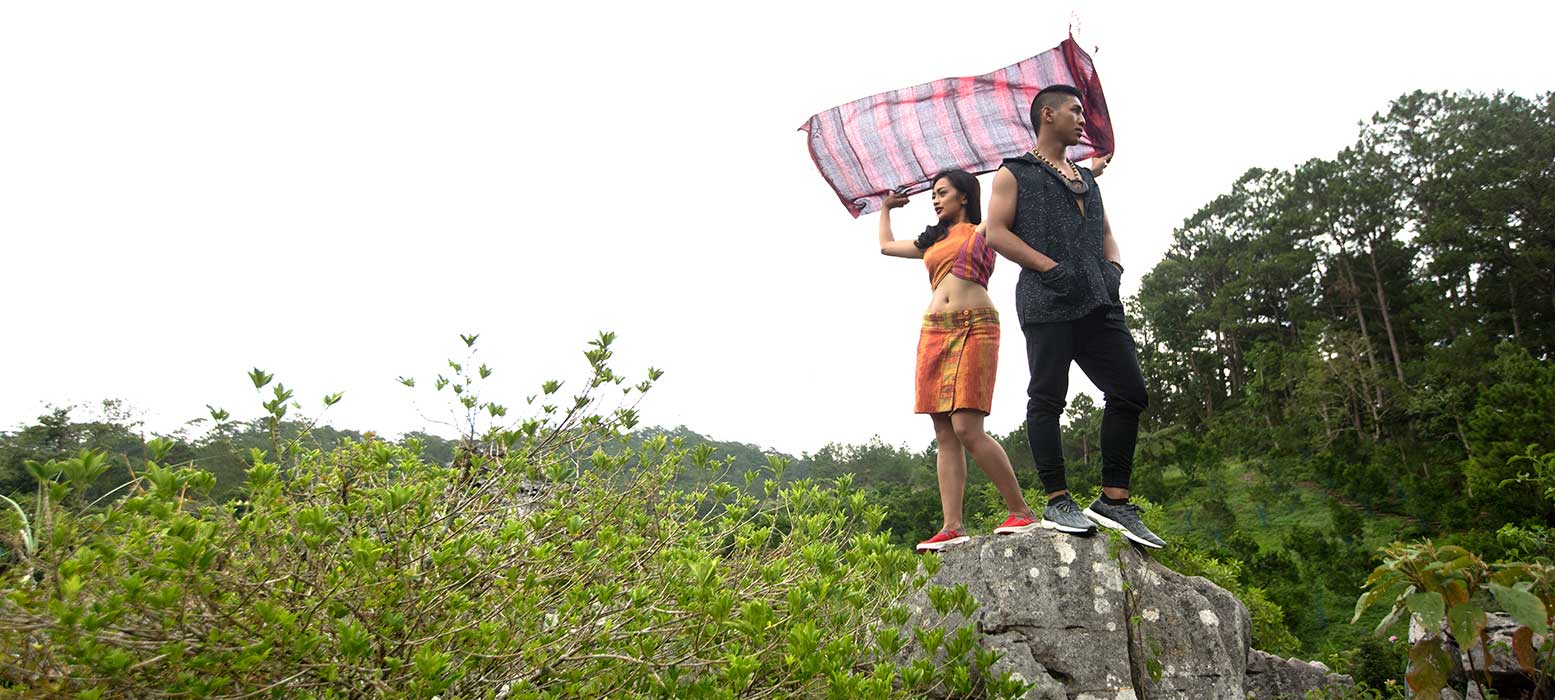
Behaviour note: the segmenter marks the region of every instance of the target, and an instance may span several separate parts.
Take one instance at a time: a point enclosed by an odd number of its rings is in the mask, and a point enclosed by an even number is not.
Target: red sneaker
[[[1027,532],[1040,527],[1040,522],[1024,515],[1014,514],[1008,517],[1001,525],[994,530],[994,534],[1015,534]]]
[[[931,551],[938,551],[950,546],[971,541],[970,537],[962,532],[951,530],[941,530],[929,539],[916,544],[916,551],[920,552]]]

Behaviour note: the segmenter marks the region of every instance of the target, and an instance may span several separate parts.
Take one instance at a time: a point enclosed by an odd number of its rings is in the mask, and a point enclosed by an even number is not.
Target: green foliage
[[[12,549],[20,552],[21,556],[31,556],[36,553],[38,545],[32,522],[28,517],[24,509],[16,501],[4,496],[0,496],[0,500],[10,507],[10,512],[4,512],[4,519],[0,529],[6,535],[0,535],[0,543],[7,545]]]
[[[1354,687],[1336,686],[1330,686],[1324,689],[1308,691],[1301,700],[1404,700],[1408,697],[1402,685],[1390,679],[1384,685],[1375,687],[1358,684]]]
[[[784,478],[799,479],[813,476],[812,465],[807,458],[799,458],[752,444],[718,440],[700,434],[683,425],[670,429],[655,427],[642,428],[632,432],[630,439],[634,447],[639,447],[643,442],[661,436],[672,441],[679,440],[694,453],[706,455],[705,460],[716,454],[730,467],[722,476],[723,480],[753,493],[758,485],[752,480],[747,484],[746,473],[753,470],[763,473],[771,473],[771,460],[780,460],[787,463]],[[705,470],[683,472],[676,482],[676,486],[689,486],[706,477]],[[824,476],[834,478],[844,472],[835,471]]]
[[[1481,392],[1465,423],[1469,454],[1464,466],[1468,489],[1482,493],[1492,493],[1512,512],[1525,515],[1528,521],[1548,523],[1555,519],[1555,500],[1536,489],[1500,489],[1503,484],[1539,464],[1538,453],[1555,451],[1555,366],[1535,359],[1523,348],[1506,343],[1498,346],[1491,372],[1494,382]]]
[[[1349,600],[1362,582],[1359,574],[1376,566],[1380,542],[1426,536],[1495,561],[1550,562],[1555,505],[1536,484],[1555,426],[1555,240],[1548,235],[1555,218],[1555,95],[1415,93],[1404,95],[1366,124],[1351,147],[1285,171],[1251,170],[1183,223],[1163,260],[1144,276],[1129,310],[1152,403],[1141,438],[1135,490],[1157,498],[1183,522],[1170,540],[1190,539],[1222,561],[1242,561],[1242,584],[1255,585],[1286,612],[1286,622],[1310,650],[1342,655],[1360,650],[1353,625],[1375,626],[1391,606],[1346,623],[1325,614],[1325,601]],[[1471,610],[1418,590],[1399,609],[1469,625]],[[1216,473],[1226,465],[1254,483],[1249,489]],[[1320,493],[1318,510],[1303,494]]]
[[[1066,475],[1069,486],[1077,492],[1086,492],[1100,487],[1101,471],[1100,429],[1103,411],[1088,394],[1079,394],[1072,399],[1065,410],[1061,439],[1066,462]]]
[[[1526,525],[1521,526],[1510,524],[1504,525],[1496,534],[1498,544],[1503,548],[1507,559],[1519,561],[1529,561],[1547,564],[1555,563],[1555,529],[1548,524],[1530,520]],[[1536,445],[1530,445],[1522,455],[1515,456],[1508,461],[1509,466],[1518,469],[1518,477],[1501,482],[1501,487],[1532,487],[1533,491],[1542,495],[1546,502],[1555,503],[1555,452],[1540,453]]]
[[[1177,460],[1189,484],[1198,483],[1197,467],[1227,457],[1303,460],[1315,480],[1372,510],[1407,514],[1429,530],[1469,521],[1486,528],[1550,522],[1555,512],[1529,492],[1496,488],[1516,473],[1507,463],[1532,443],[1547,451],[1555,426],[1555,386],[1548,361],[1555,353],[1555,240],[1547,234],[1555,215],[1555,92],[1532,99],[1502,94],[1414,93],[1403,96],[1363,126],[1353,146],[1286,171],[1252,170],[1182,223],[1164,259],[1144,276],[1130,312],[1152,401],[1145,431],[1176,428],[1204,438],[1211,460]]]
[[[211,496],[220,502],[240,497],[254,449],[272,456],[277,445],[328,451],[348,441],[359,441],[369,438],[361,432],[334,428],[294,414],[272,426],[269,417],[237,422],[223,409],[210,408],[211,420],[197,419],[189,425],[209,427],[203,434],[191,435],[184,431],[146,438],[121,402],[107,401],[96,417],[76,418],[79,408],[54,409],[38,418],[36,422],[12,433],[0,433],[0,493],[20,502],[30,502],[29,494],[35,493],[37,482],[26,466],[28,462],[67,462],[85,450],[103,455],[104,470],[81,494],[89,502],[121,497],[136,474],[136,465],[148,460],[168,465],[192,466],[211,473],[217,482]],[[452,462],[456,443],[434,434],[415,432],[404,435],[400,445],[419,444],[424,460],[442,465]]]
[[[81,456],[83,451],[102,455],[103,459],[89,468],[97,475],[88,487],[78,491],[78,497],[93,501],[129,479],[128,462],[142,460],[149,454],[147,446],[137,433],[139,425],[121,401],[103,401],[89,420],[74,420],[71,408],[54,408],[38,418],[37,423],[12,433],[0,432],[0,495],[15,496],[36,491],[36,480],[28,464],[64,463]],[[80,472],[77,477],[84,477],[87,472]]]
[[[1463,547],[1452,545],[1437,547],[1428,539],[1414,544],[1395,543],[1384,549],[1384,559],[1364,584],[1369,590],[1356,601],[1356,620],[1372,605],[1387,602],[1391,610],[1375,631],[1380,636],[1407,610],[1430,634],[1410,647],[1411,670],[1406,681],[1417,698],[1434,698],[1447,681],[1448,671],[1454,662],[1434,630],[1445,629],[1463,649],[1478,646],[1488,653],[1487,610],[1498,607],[1520,626],[1513,632],[1510,651],[1524,672],[1536,677],[1539,687],[1547,686],[1550,672],[1555,669],[1555,635],[1548,635],[1555,622],[1555,571],[1548,556],[1548,528],[1536,524],[1528,529],[1504,526],[1497,536],[1514,541],[1513,554],[1538,554],[1531,562],[1505,561],[1487,565],[1483,559]],[[1531,468],[1506,481],[1530,485],[1534,496],[1555,504],[1555,453],[1542,453],[1533,444],[1504,462]],[[1489,686],[1488,669],[1479,669],[1485,686]],[[1510,351],[1511,361],[1520,363],[1517,351]],[[1535,646],[1535,635],[1544,635],[1544,643]]]
[[[206,496],[215,481],[207,471],[146,460],[126,497],[88,508],[78,494],[102,462],[100,452],[38,466],[41,502],[40,546],[0,572],[0,684],[40,697],[479,697],[548,698],[917,697],[936,688],[955,697],[1018,697],[1026,684],[986,672],[997,656],[976,652],[972,628],[907,629],[921,640],[933,636],[938,661],[904,655],[902,598],[927,580],[919,559],[878,531],[885,514],[858,494],[846,476],[831,481],[764,479],[755,496],[710,479],[691,490],[671,486],[687,469],[716,473],[726,465],[664,435],[634,445],[624,437],[635,417],[631,403],[608,409],[601,396],[641,394],[652,379],[621,393],[597,391],[622,385],[608,365],[610,337],[602,336],[587,353],[592,374],[570,401],[540,404],[539,417],[470,428],[450,464],[429,463],[415,446],[394,445],[369,436],[323,451],[291,439],[271,456],[255,456],[240,500],[220,503]],[[479,390],[488,368],[447,383],[471,417],[495,417]],[[941,614],[969,615],[975,605],[963,589],[928,592]],[[263,399],[272,418],[279,418],[284,401],[273,393]],[[256,371],[259,387],[275,379]]]
[[[863,445],[828,444],[807,458],[813,466],[815,476],[822,478],[833,478],[844,473],[853,474],[862,482],[880,486],[924,486],[933,484],[932,479],[925,482],[925,476],[932,476],[932,471],[924,468],[933,465],[933,452],[915,453],[905,448],[885,444],[876,436]]]
[[[1555,640],[1548,640],[1540,648],[1534,648],[1531,635],[1548,633],[1555,600],[1555,569],[1543,563],[1518,563],[1489,565],[1468,550],[1452,545],[1437,547],[1429,540],[1411,544],[1395,543],[1384,550],[1384,560],[1366,581],[1367,592],[1356,601],[1355,620],[1373,605],[1386,604],[1390,611],[1376,629],[1378,636],[1403,623],[1405,613],[1412,615],[1429,632],[1445,627],[1462,648],[1489,644],[1485,611],[1498,606],[1522,627],[1513,635],[1513,652],[1527,673],[1555,668]],[[1414,643],[1409,650],[1412,671],[1406,680],[1417,698],[1434,698],[1445,685],[1453,661],[1438,635],[1431,634]],[[1480,669],[1485,686],[1489,686],[1488,670]]]
[[[1352,648],[1331,655],[1327,660],[1335,672],[1351,675],[1359,688],[1372,690],[1373,696],[1402,698],[1403,686],[1399,681],[1404,677],[1408,658],[1408,643],[1395,637],[1388,639],[1368,635],[1355,641]],[[1384,691],[1391,691],[1393,695],[1383,695]]]

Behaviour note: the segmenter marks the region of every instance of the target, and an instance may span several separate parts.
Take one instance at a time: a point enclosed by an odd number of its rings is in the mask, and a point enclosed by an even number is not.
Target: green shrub
[[[1399,679],[1404,677],[1407,664],[1407,642],[1401,641],[1395,636],[1391,641],[1369,635],[1353,641],[1353,648],[1332,655],[1327,659],[1335,672],[1350,675],[1359,687],[1385,690],[1399,687]]]
[[[630,386],[608,368],[610,335],[603,335],[587,353],[592,373],[576,396],[562,398],[560,382],[545,383],[535,417],[506,423],[506,408],[482,399],[475,388],[492,372],[483,364],[449,362],[455,375],[435,382],[454,395],[470,427],[448,466],[427,462],[414,439],[402,447],[369,437],[327,452],[277,438],[272,452],[253,454],[244,499],[223,503],[208,499],[216,480],[207,471],[145,463],[125,498],[95,509],[73,505],[69,480],[45,473],[38,548],[0,571],[0,694],[88,698],[216,697],[387,698],[473,697],[550,698],[918,697],[934,688],[958,697],[1015,697],[1024,684],[982,672],[996,657],[962,648],[935,661],[905,658],[908,612],[899,604],[938,564],[891,545],[878,529],[884,513],[851,487],[851,479],[784,482],[782,461],[744,474],[749,492],[721,481],[731,466],[705,449],[657,437],[632,450],[623,434],[635,424],[634,404],[603,411],[601,396],[639,396],[658,377]],[[686,469],[707,473],[707,484],[688,491],[667,486]],[[278,383],[265,407],[277,423],[292,400]],[[256,369],[256,390],[272,380]],[[477,431],[482,415],[496,423]]]

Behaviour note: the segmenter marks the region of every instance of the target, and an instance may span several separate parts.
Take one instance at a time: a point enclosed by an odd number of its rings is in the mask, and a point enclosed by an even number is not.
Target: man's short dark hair
[[[1030,111],[1030,118],[1034,133],[1039,131],[1041,111],[1044,107],[1056,110],[1060,108],[1065,98],[1071,96],[1077,99],[1083,97],[1076,87],[1065,84],[1055,84],[1044,88],[1038,92],[1031,104]]]

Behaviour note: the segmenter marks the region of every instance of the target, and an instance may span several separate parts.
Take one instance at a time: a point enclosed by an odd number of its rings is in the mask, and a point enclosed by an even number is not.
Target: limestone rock
[[[1354,686],[1348,676],[1335,676],[1320,662],[1307,662],[1296,659],[1286,659],[1254,649],[1249,657],[1245,687],[1249,697],[1259,700],[1303,699],[1310,690],[1320,690],[1334,685]]]
[[[1131,657],[1146,670],[1140,684],[1146,688],[1146,696],[1153,699],[1242,698],[1250,646],[1251,618],[1245,606],[1234,595],[1201,577],[1187,577],[1165,567],[1134,547],[1125,547],[1119,552],[1123,575],[1128,580],[1131,603]]]
[[[1128,652],[1128,636],[1121,573],[1108,552],[1108,541],[1105,537],[1077,538],[1039,530],[1026,535],[1006,537],[977,537],[970,543],[942,551],[942,566],[930,585],[953,586],[963,583],[980,605],[973,620],[985,643],[1004,651],[1003,670],[1013,671],[1046,689],[1060,683],[1069,698],[1132,697],[1133,681]],[[933,613],[925,596],[910,603],[916,615],[909,624],[923,624],[922,612]],[[1045,694],[1027,695],[1032,700]]]
[[[1257,700],[1274,700],[1288,689],[1310,689],[1351,682],[1320,667],[1261,654],[1250,649],[1251,618],[1245,606],[1230,593],[1203,578],[1183,576],[1156,562],[1143,551],[1101,535],[1081,537],[1045,530],[1010,536],[983,536],[940,553],[941,565],[931,586],[965,585],[980,606],[972,618],[982,646],[1004,654],[992,672],[1014,672],[1035,686],[1026,700],[1128,700],[1140,698],[1186,700],[1246,700],[1250,691]],[[908,626],[931,624],[938,619],[924,591],[907,602],[913,614]],[[954,615],[943,623],[952,629],[968,622]]]

